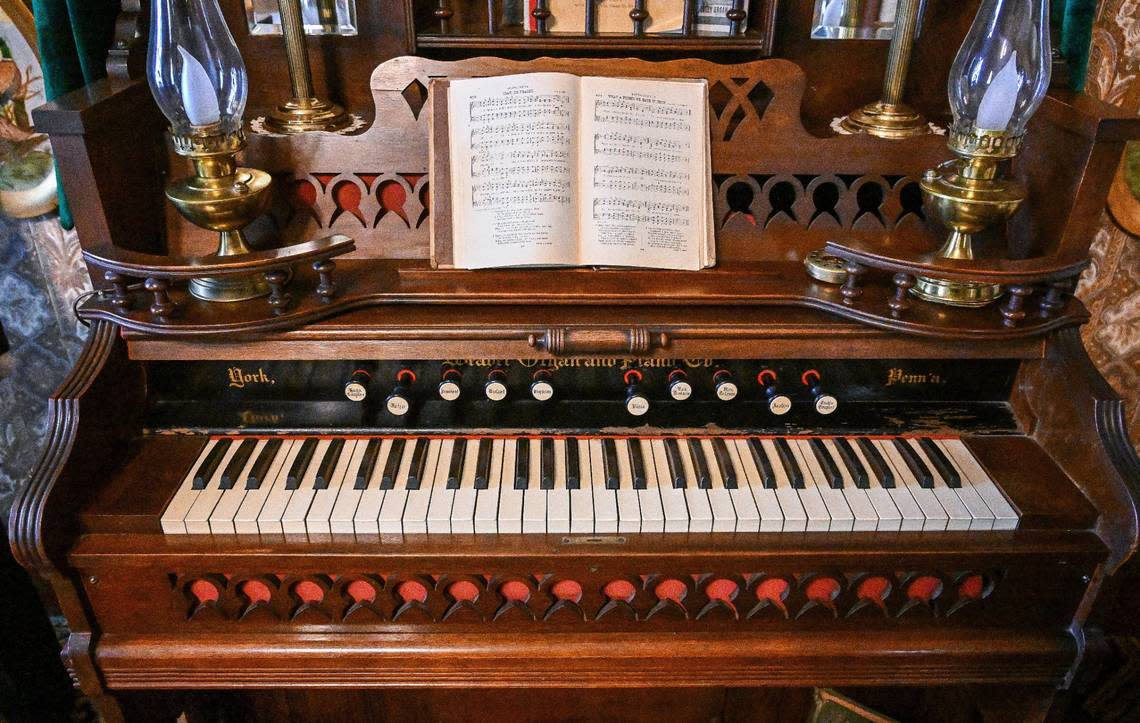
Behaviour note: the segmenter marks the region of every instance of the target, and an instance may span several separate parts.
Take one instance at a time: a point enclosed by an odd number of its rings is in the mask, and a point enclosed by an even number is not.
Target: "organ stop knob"
[[[625,405],[627,412],[634,416],[642,416],[648,412],[650,405],[648,397],[641,391],[641,384],[643,380],[643,375],[641,371],[636,369],[626,371],[623,378],[627,386]]]
[[[488,373],[487,378],[484,384],[484,392],[487,399],[496,402],[504,400],[508,393],[506,372],[501,368],[494,368]]]
[[[816,412],[822,415],[827,415],[833,413],[838,408],[838,400],[824,389],[819,372],[816,370],[812,369],[803,373],[801,380],[804,385],[808,387],[813,399],[814,407]]]
[[[351,401],[358,402],[363,401],[367,395],[367,388],[372,376],[365,370],[358,369],[354,371],[349,380],[345,385],[344,390],[345,397]]]
[[[552,382],[553,372],[549,369],[544,368],[536,371],[533,376],[533,380],[530,385],[530,392],[532,397],[538,401],[546,401],[550,399],[554,396],[554,387]]]
[[[404,416],[410,409],[410,388],[416,379],[416,375],[410,369],[404,369],[396,374],[396,384],[392,391],[385,400],[386,411],[395,416]]]
[[[462,375],[460,371],[454,367],[446,366],[441,373],[441,380],[437,388],[440,398],[446,401],[455,401],[461,396],[461,381]]]
[[[692,386],[688,379],[688,375],[685,370],[677,368],[672,370],[668,376],[668,390],[671,398],[677,401],[684,401],[690,398],[692,394]]]
[[[764,369],[757,375],[757,380],[765,394],[769,411],[773,414],[779,416],[786,414],[791,410],[792,403],[790,398],[781,392],[777,382],[777,375],[772,369]]]
[[[717,398],[723,401],[730,401],[736,398],[739,390],[731,372],[726,369],[720,369],[715,372],[713,376],[714,387]]]

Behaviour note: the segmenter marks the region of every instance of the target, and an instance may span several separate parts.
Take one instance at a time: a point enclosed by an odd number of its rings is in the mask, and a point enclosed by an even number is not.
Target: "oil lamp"
[[[1026,196],[1024,187],[1016,181],[1001,177],[1003,162],[1014,157],[1022,144],[1027,123],[1040,104],[1048,88],[1051,65],[1047,0],[984,0],[950,69],[948,93],[954,121],[948,135],[948,147],[959,157],[927,171],[921,183],[927,207],[952,230],[938,254],[945,259],[974,259],[973,235],[1013,214]],[[926,300],[958,306],[982,306],[1001,295],[1001,285],[919,277],[910,293]]]
[[[215,0],[153,0],[146,73],[154,99],[170,123],[175,151],[191,160],[196,174],[167,184],[166,196],[190,223],[220,233],[217,256],[234,256],[250,252],[241,230],[264,211],[269,201],[270,176],[260,170],[237,167],[236,156],[246,145],[243,130],[243,117],[248,91],[246,68]],[[188,289],[197,298],[213,301],[240,301],[270,293],[260,275],[192,279]]]

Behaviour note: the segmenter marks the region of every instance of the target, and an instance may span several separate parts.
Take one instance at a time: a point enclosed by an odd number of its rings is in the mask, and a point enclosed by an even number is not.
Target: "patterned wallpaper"
[[[1124,229],[1106,213],[1091,248],[1093,262],[1082,278],[1077,293],[1090,310],[1093,320],[1083,328],[1084,342],[1092,359],[1108,381],[1125,399],[1131,437],[1134,444],[1140,445],[1140,235],[1140,228]],[[1140,113],[1140,0],[1106,0],[1100,4],[1094,27],[1085,92],[1132,112]]]

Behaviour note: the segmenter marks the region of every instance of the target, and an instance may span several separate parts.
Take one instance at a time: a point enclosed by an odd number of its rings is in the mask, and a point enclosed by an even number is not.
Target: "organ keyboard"
[[[165,534],[251,534],[520,533],[757,532],[805,531],[980,530],[1017,528],[1018,514],[961,439],[950,437],[739,437],[425,436],[298,438],[216,437],[208,441],[160,517]]]

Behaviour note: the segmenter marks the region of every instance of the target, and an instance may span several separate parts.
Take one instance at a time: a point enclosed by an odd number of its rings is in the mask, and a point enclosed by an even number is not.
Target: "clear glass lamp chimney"
[[[240,131],[248,93],[248,81],[244,63],[216,0],[153,0],[147,59],[147,77],[154,99],[171,124],[174,135],[223,135]]]
[[[1052,59],[1049,35],[1048,0],[983,0],[976,16],[955,58],[949,74],[948,93],[956,130],[971,134],[985,131],[1013,136],[1022,136],[1029,120],[1040,104],[1049,86]]]

